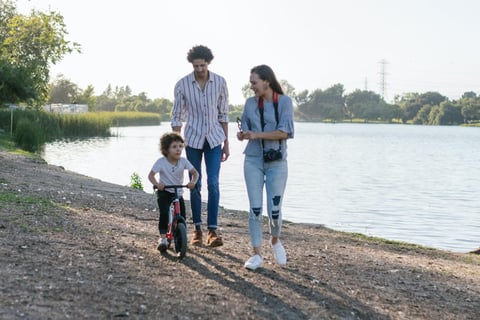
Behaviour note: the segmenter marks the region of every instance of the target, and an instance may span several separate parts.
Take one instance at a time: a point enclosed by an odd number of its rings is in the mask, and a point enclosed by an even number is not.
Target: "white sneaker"
[[[263,259],[260,255],[256,254],[248,259],[245,263],[244,267],[250,270],[254,270],[263,266]]]
[[[278,264],[282,266],[287,264],[287,260],[286,252],[279,239],[275,245],[272,245],[271,243],[271,239],[270,241],[271,247],[272,247],[273,255]]]
[[[158,244],[157,249],[158,250],[163,253],[164,252],[166,252],[168,245],[168,240],[165,238],[161,238],[158,240]]]

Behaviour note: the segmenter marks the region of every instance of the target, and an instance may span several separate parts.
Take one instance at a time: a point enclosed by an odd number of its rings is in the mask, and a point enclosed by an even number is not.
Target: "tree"
[[[19,102],[37,98],[37,94],[33,80],[25,68],[14,66],[8,62],[0,60],[0,105],[7,103],[12,103],[14,104]]]
[[[49,69],[50,65],[59,62],[65,55],[74,51],[80,52],[80,46],[76,43],[71,43],[64,38],[67,33],[63,18],[60,14],[53,11],[46,13],[38,11],[32,10],[29,16],[16,13],[16,9],[12,1],[4,0],[0,2],[0,18],[2,19],[0,25],[0,60],[10,64],[13,71],[28,75],[29,80],[22,76],[15,76],[13,79],[20,82],[13,86],[18,88],[33,83],[33,87],[35,91],[34,97],[19,97],[22,102],[30,102],[33,104],[40,105],[46,101],[48,93],[49,77]]]
[[[314,121],[329,119],[336,121],[342,120],[345,115],[344,107],[345,103],[343,94],[344,92],[344,88],[342,84],[336,84],[323,91],[318,89],[309,94],[307,99],[305,102],[298,105],[299,116],[303,119]],[[304,92],[301,93],[302,99],[304,96]]]
[[[429,122],[429,116],[431,111],[433,107],[430,104],[426,104],[419,110],[415,116],[412,121],[415,124],[428,124]]]
[[[383,111],[380,117],[387,120],[391,122],[395,119],[402,119],[404,115],[403,110],[396,104],[389,104],[385,103],[384,106]]]
[[[296,96],[295,92],[295,88],[286,80],[280,80],[280,84],[283,90],[285,95],[287,95],[291,97],[294,102],[295,100],[295,96]]]
[[[465,92],[462,96],[462,98],[457,101],[456,105],[461,108],[461,113],[464,118],[464,123],[468,123],[474,121],[480,120],[480,97],[477,97],[476,93],[472,92]]]
[[[295,101],[297,104],[298,105],[306,103],[308,100],[309,92],[308,90],[304,90],[302,91],[294,97]]]
[[[461,108],[454,106],[451,102],[445,101],[439,105],[432,107],[431,111],[430,111],[428,124],[435,125],[452,125],[459,124],[463,122],[463,117],[461,113]]]
[[[420,102],[420,94],[416,93],[406,93],[399,97],[396,101],[402,109],[404,114],[402,120],[404,123],[410,120],[413,120],[415,116],[416,116],[418,112],[423,106]]]
[[[468,123],[475,120],[480,120],[480,104],[469,104],[471,103],[461,106],[461,113],[464,118],[464,123]]]
[[[92,85],[88,85],[86,89],[82,91],[78,97],[77,103],[82,104],[87,104],[88,106],[88,110],[91,111],[96,111],[96,97],[94,94],[94,88]]]
[[[251,90],[249,82],[243,86],[242,87],[242,95],[246,100],[249,97],[253,96],[254,94],[253,90]]]
[[[372,91],[362,90],[357,89],[353,92],[347,95],[345,98],[346,107],[351,118],[375,119],[379,116],[377,112],[379,108],[379,106],[383,101],[381,96]]]
[[[49,86],[50,90],[49,91],[49,97],[48,102],[56,104],[57,103],[68,104],[75,103],[79,103],[80,90],[78,86],[74,83],[67,79],[63,75],[59,74],[56,78]]]
[[[443,102],[449,100],[444,96],[437,92],[427,92],[420,95],[418,100],[422,106],[428,104],[432,106],[439,105]]]
[[[469,92],[464,92],[462,96],[462,99],[475,99],[477,98],[477,94],[476,93],[472,91],[467,91]]]

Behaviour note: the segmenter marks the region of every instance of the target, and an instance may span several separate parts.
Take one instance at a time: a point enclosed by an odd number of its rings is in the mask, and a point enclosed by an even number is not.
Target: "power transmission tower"
[[[386,69],[386,65],[389,63],[384,59],[383,59],[379,62],[381,66],[380,75],[380,89],[381,95],[385,102],[386,98],[386,89],[387,85],[386,78],[387,74]]]

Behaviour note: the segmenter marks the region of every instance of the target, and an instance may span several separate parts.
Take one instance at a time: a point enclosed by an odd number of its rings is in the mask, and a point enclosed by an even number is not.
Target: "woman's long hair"
[[[251,69],[251,73],[254,73],[258,75],[260,79],[264,80],[262,81],[267,81],[272,89],[272,90],[278,94],[284,94],[282,88],[273,71],[269,66],[265,65],[258,65],[260,66],[256,66]]]

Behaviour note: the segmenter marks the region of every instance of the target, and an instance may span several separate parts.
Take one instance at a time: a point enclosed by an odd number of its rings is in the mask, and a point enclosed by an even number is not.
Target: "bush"
[[[138,173],[134,172],[133,174],[132,172],[131,178],[130,176],[131,182],[130,187],[134,188],[135,189],[143,190],[143,185],[140,176],[139,177]]]
[[[16,125],[13,138],[16,144],[22,149],[30,152],[34,152],[39,150],[42,145],[46,142],[46,138],[42,127],[38,123],[27,118],[23,118],[18,121]]]

